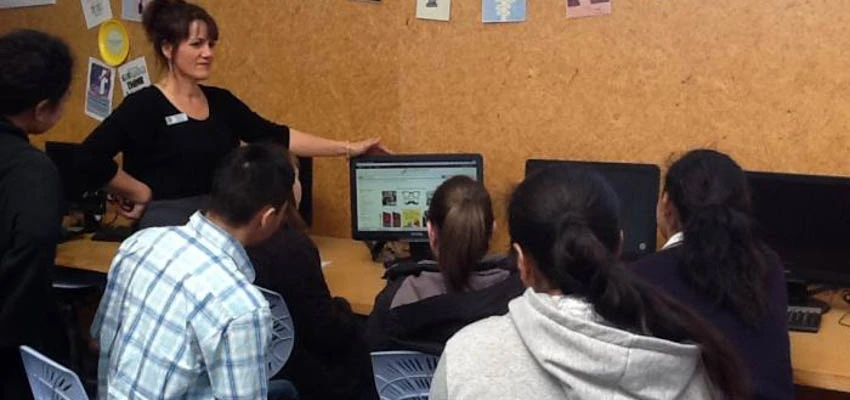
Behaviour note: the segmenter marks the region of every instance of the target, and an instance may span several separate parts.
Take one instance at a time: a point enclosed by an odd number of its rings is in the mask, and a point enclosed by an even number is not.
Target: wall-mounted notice
[[[525,20],[526,16],[526,0],[482,0],[482,22],[487,23],[512,22],[520,22]]]
[[[566,0],[567,8],[567,18],[576,18],[587,17],[611,14],[611,0]]]

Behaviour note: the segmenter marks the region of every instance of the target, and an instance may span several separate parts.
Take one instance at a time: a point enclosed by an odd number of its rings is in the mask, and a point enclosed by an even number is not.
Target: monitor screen
[[[526,177],[536,171],[553,166],[572,167],[582,167],[587,168],[598,173],[610,183],[620,199],[621,209],[620,222],[624,237],[622,259],[629,261],[639,258],[656,250],[657,223],[656,218],[656,209],[660,180],[660,170],[658,166],[649,164],[613,163],[557,160],[527,160],[526,165]]]
[[[483,181],[483,158],[476,154],[456,154],[454,155],[411,155],[371,156],[352,158],[350,162],[352,230],[354,239],[363,240],[423,240],[427,237],[424,218],[434,192],[439,185],[450,177],[461,175],[468,176],[479,181]]]
[[[758,227],[764,239],[779,255],[793,277],[817,283],[844,285],[850,285],[850,246],[846,243],[850,235],[850,178],[761,172],[748,172],[753,202],[753,208]]]

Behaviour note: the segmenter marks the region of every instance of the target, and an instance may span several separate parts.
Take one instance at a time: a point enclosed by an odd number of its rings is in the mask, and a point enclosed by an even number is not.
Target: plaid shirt
[[[105,293],[99,306],[92,328],[92,337],[99,339],[98,398],[193,399],[266,399],[268,382],[266,356],[270,343],[272,322],[268,305],[261,293],[252,285],[254,270],[242,246],[223,230],[197,212],[185,226],[145,229],[127,239],[121,246],[112,264]]]

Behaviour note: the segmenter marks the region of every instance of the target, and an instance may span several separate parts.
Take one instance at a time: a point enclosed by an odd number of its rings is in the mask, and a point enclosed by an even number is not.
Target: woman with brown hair
[[[367,327],[366,338],[372,350],[414,350],[439,355],[449,337],[468,324],[483,318],[507,312],[507,302],[522,293],[522,284],[512,263],[504,258],[485,259],[494,226],[491,198],[482,184],[464,176],[457,176],[447,180],[436,189],[427,212],[427,226],[429,245],[437,260],[397,266],[388,270],[388,284],[377,297]]]
[[[214,56],[214,48],[219,38],[218,27],[213,17],[202,7],[182,0],[153,0],[144,6],[143,25],[157,57],[167,71],[160,81],[129,96],[83,141],[84,153],[79,167],[91,187],[103,187],[124,200],[123,214],[130,219],[140,219],[140,227],[182,224],[196,210],[204,206],[210,189],[212,173],[219,161],[242,142],[273,141],[300,156],[353,156],[365,153],[384,151],[379,139],[374,138],[356,142],[339,141],[322,138],[269,121],[254,112],[231,92],[225,89],[200,84],[210,77]],[[112,159],[119,153],[123,154],[123,169]]]

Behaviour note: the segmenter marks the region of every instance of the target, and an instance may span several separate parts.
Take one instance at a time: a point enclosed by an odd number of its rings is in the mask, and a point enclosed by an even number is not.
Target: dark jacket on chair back
[[[376,297],[375,306],[367,324],[366,338],[372,351],[397,350],[413,350],[437,355],[441,354],[447,340],[460,329],[475,321],[492,316],[506,314],[508,302],[523,293],[524,288],[512,258],[500,258],[481,262],[470,280],[471,290],[460,292],[449,292],[434,262],[400,264],[387,270],[388,285]]]

